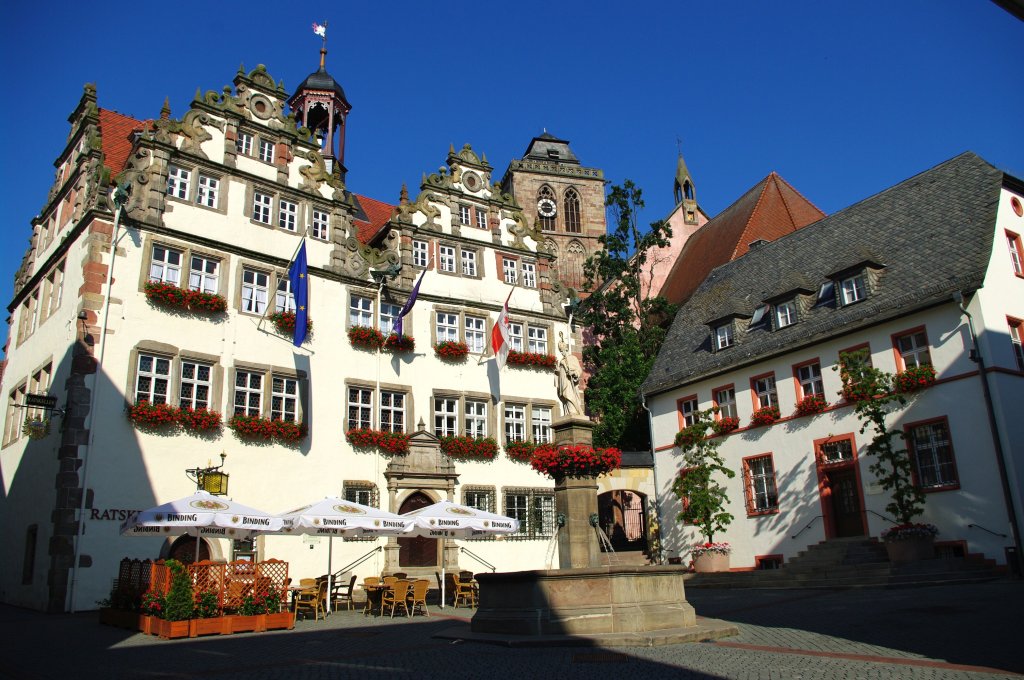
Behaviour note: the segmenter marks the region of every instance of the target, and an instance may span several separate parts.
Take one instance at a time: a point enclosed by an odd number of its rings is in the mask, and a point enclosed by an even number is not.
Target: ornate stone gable
[[[393,479],[408,479],[431,480],[448,482],[457,479],[454,462],[441,452],[438,438],[424,429],[421,421],[420,429],[410,436],[408,455],[393,457],[384,474],[389,481]],[[403,486],[400,482],[399,489]]]

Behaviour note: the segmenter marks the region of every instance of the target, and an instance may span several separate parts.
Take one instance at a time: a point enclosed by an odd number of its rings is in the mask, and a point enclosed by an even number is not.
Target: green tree
[[[595,443],[600,446],[615,446],[625,449],[649,448],[649,435],[646,416],[639,399],[640,386],[652,367],[676,308],[661,297],[649,295],[654,254],[669,244],[672,229],[663,221],[652,222],[647,230],[640,229],[638,217],[644,206],[641,189],[628,179],[620,186],[613,186],[606,200],[612,221],[612,230],[598,239],[603,247],[586,261],[584,269],[587,289],[593,291],[581,306],[577,318],[593,333],[593,339],[583,349],[584,366],[590,375],[585,395],[586,407],[598,421],[594,431]]]
[[[714,432],[713,409],[695,413],[696,422],[680,431],[676,436],[675,443],[682,450],[683,458],[682,469],[673,484],[673,490],[682,503],[684,508],[677,516],[678,520],[697,526],[708,542],[714,542],[714,535],[725,530],[735,517],[725,510],[728,499],[727,489],[718,481],[722,477],[729,479],[735,477],[735,472],[725,466],[724,459],[718,451],[719,440],[706,438]]]

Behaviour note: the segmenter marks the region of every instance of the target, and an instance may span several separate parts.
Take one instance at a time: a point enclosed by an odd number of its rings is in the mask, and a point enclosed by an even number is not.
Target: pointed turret
[[[674,184],[674,194],[677,207],[682,205],[685,222],[691,224],[697,224],[697,203],[694,185],[681,151],[678,156],[677,167]]]

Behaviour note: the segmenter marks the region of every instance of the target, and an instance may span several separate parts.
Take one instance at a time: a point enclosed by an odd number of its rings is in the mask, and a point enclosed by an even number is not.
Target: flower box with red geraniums
[[[527,441],[511,441],[505,443],[504,448],[506,456],[510,459],[518,462],[527,463],[531,462],[536,446],[533,442]]]
[[[764,426],[771,425],[781,417],[778,407],[774,406],[765,406],[754,411],[751,417],[751,426]]]
[[[437,356],[444,360],[451,361],[461,361],[467,357],[469,350],[467,344],[463,342],[453,341],[443,341],[434,345],[433,347]]]
[[[796,415],[801,416],[807,416],[821,413],[829,406],[826,400],[822,395],[814,394],[808,394],[796,404]]]
[[[286,442],[297,442],[306,436],[307,429],[304,423],[298,423],[276,419],[272,420],[256,416],[235,415],[226,424],[242,438],[267,440],[276,439]]]
[[[546,368],[550,369],[556,367],[557,361],[553,355],[536,353],[522,352],[514,350],[510,350],[508,354],[507,361],[509,365],[532,367]]]
[[[352,326],[347,332],[351,346],[355,348],[373,350],[380,349],[383,345],[385,340],[383,334],[375,328],[363,326]]]
[[[557,446],[545,444],[537,447],[531,461],[532,468],[555,479],[595,477],[619,468],[621,464],[621,451],[616,448],[597,449],[583,445],[569,445]]]
[[[277,332],[283,335],[293,335],[295,331],[296,319],[296,314],[292,311],[287,311],[283,312],[278,312],[268,315],[268,320],[273,323]],[[312,320],[307,317],[306,326],[307,334],[311,332],[313,327]]]
[[[144,291],[147,299],[157,304],[182,309],[188,311],[198,311],[210,313],[217,313],[227,311],[227,302],[223,296],[184,289],[172,284],[150,281],[145,284]]]
[[[298,442],[305,438],[307,434],[307,428],[305,423],[300,423],[278,419],[272,421],[275,427],[274,438],[286,442]]]
[[[153,404],[145,399],[128,408],[127,416],[136,426],[153,427],[170,427],[177,424],[179,415],[178,409],[167,403]]]
[[[346,440],[355,447],[367,449],[374,448],[387,455],[403,455],[408,453],[409,435],[398,432],[389,432],[364,428],[359,428],[346,431]]]
[[[730,416],[725,416],[717,420],[712,422],[712,428],[715,433],[719,435],[727,434],[739,428],[739,418]]]
[[[929,365],[920,365],[911,367],[895,375],[894,386],[897,392],[906,393],[914,391],[932,385],[936,379],[936,373],[934,368]]]
[[[486,461],[493,460],[497,454],[497,442],[492,438],[465,436],[445,436],[440,438],[440,448],[443,453],[451,458],[459,460],[477,460]]]
[[[178,410],[178,422],[184,429],[196,432],[202,432],[216,430],[220,429],[222,422],[222,417],[220,413],[205,408],[193,409],[185,407]]]
[[[392,333],[384,340],[383,349],[393,352],[410,352],[415,350],[415,340],[412,336],[404,335],[399,335]]]

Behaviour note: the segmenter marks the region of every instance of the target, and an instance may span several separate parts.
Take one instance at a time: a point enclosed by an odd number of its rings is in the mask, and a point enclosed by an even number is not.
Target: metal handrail
[[[866,513],[870,513],[896,526],[899,526],[899,523],[892,519],[869,509],[865,509],[864,512]]]
[[[466,548],[460,546],[460,552],[466,554],[488,568],[493,572],[496,572],[496,567]]]
[[[795,539],[801,534],[812,526],[815,521],[823,518],[823,515],[818,515],[811,520],[808,524],[790,538]]]
[[[993,531],[983,526],[976,524],[972,523],[967,525],[969,529],[970,528],[977,528],[987,532],[991,534],[1005,539],[1009,536],[1006,534]]]
[[[348,571],[369,559],[373,555],[378,552],[382,551],[383,547],[381,546],[377,546],[359,558],[332,574],[331,576],[335,578]]]

